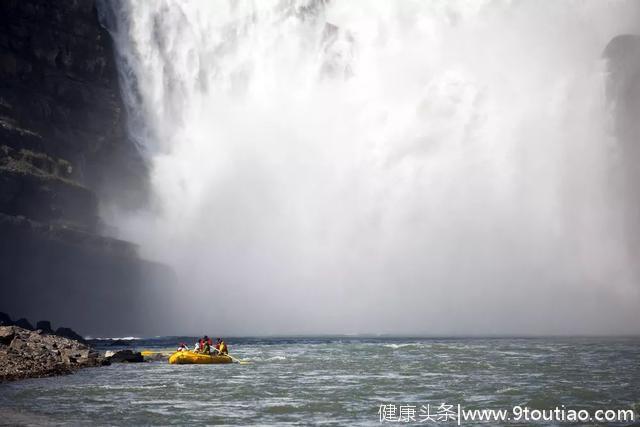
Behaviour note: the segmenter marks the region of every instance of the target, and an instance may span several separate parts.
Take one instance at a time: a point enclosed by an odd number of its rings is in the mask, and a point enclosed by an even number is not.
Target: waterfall
[[[606,65],[601,58],[603,47],[616,35],[637,30],[638,4],[633,2],[571,1],[247,1],[117,1],[100,5],[115,42],[132,137],[149,165],[153,201],[146,212],[111,212],[111,220],[139,242],[145,256],[173,265],[182,282],[173,297],[186,315],[171,322],[196,331],[204,323],[232,333],[525,333],[638,332],[634,317],[640,296],[620,220],[612,178],[619,156],[604,91]]]

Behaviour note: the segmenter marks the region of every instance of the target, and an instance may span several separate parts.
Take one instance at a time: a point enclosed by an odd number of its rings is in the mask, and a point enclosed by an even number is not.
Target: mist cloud
[[[172,297],[182,315],[167,321],[167,333],[198,332],[205,325],[229,334],[346,333],[465,334],[639,333],[636,313],[640,293],[620,209],[620,195],[610,191],[618,154],[604,89],[607,76],[601,53],[608,40],[620,33],[637,32],[638,5],[632,2],[317,2],[121,2],[110,5],[118,22],[114,32],[127,95],[132,136],[146,155],[152,171],[153,204],[144,212],[105,211],[124,233],[140,242],[144,256],[171,264],[182,284]]]

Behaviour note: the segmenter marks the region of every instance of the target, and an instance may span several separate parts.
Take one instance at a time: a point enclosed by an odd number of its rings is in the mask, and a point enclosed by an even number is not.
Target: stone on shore
[[[4,345],[6,346],[10,345],[12,341],[15,336],[15,332],[14,328],[6,327],[2,328],[0,328],[0,345]]]
[[[14,325],[24,329],[30,330],[34,330],[34,328],[30,322],[25,318],[20,318],[20,319],[14,322]]]
[[[9,326],[13,325],[13,321],[11,319],[6,313],[2,312],[0,312],[0,326]]]
[[[110,362],[82,343],[68,338],[53,335],[43,334],[16,326],[0,326],[0,381],[8,381],[26,378],[43,377],[71,373],[81,368],[105,365]]]
[[[78,341],[84,344],[86,344],[86,340],[81,336],[70,328],[63,327],[59,327],[55,332],[55,335]]]
[[[49,334],[53,334],[53,332],[50,321],[42,320],[41,320],[36,323],[36,330],[39,330],[43,333]]]
[[[140,352],[134,352],[131,350],[123,350],[116,352],[107,359],[113,363],[139,363],[144,361],[144,358]]]

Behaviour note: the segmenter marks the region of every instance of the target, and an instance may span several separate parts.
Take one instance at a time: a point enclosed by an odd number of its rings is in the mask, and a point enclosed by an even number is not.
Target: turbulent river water
[[[464,409],[501,409],[511,411],[514,406],[545,409],[565,406],[567,410],[586,410],[591,414],[600,409],[637,409],[640,399],[639,338],[449,338],[333,338],[245,338],[229,340],[232,354],[251,363],[240,365],[171,365],[162,361],[139,364],[120,364],[102,368],[87,369],[70,376],[29,380],[0,385],[0,423],[92,424],[129,425],[153,424],[308,425],[379,425],[381,404],[388,415],[390,406],[403,407],[415,406],[415,424],[421,424],[421,410],[428,405],[433,416],[443,403]],[[164,338],[131,342],[137,348],[167,348],[185,338]],[[554,420],[526,423],[533,425],[558,425]],[[507,424],[492,421],[483,425]],[[430,425],[445,423],[435,420]]]

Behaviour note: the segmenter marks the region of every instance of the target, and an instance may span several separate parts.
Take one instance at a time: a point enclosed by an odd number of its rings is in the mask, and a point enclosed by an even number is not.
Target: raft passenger
[[[211,350],[210,343],[211,345],[211,339],[209,338],[205,335],[203,339],[202,340],[202,352],[205,354],[210,354]]]
[[[228,353],[228,348],[226,344],[223,340],[219,339],[219,345],[218,350],[219,348],[219,354],[223,355],[227,355]]]

